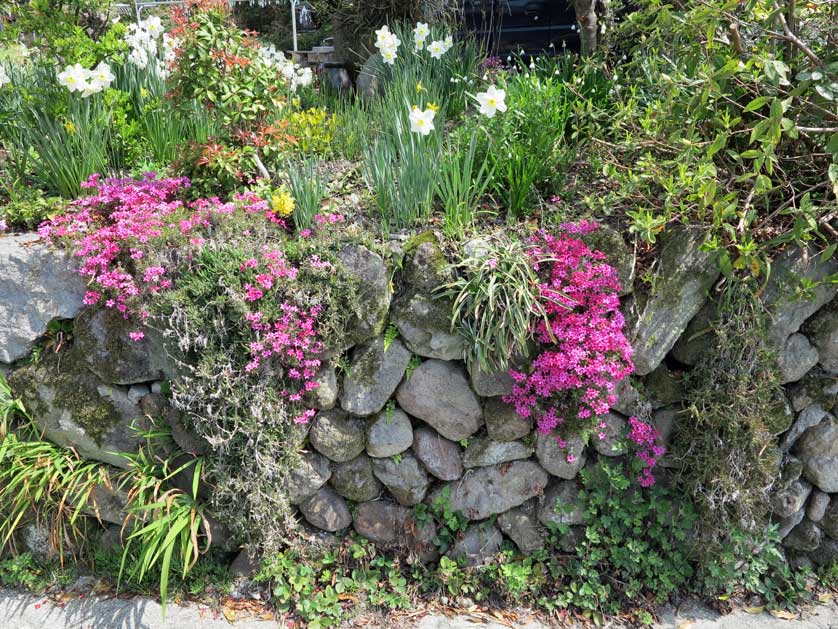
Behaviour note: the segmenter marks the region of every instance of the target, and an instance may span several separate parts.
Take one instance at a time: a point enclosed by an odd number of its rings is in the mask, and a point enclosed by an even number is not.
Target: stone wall
[[[433,524],[415,520],[413,506],[444,495],[452,508],[476,524],[448,552],[475,565],[498,549],[505,535],[523,551],[536,550],[544,541],[545,525],[555,521],[577,526],[583,523],[577,505],[579,470],[600,458],[626,456],[622,438],[629,414],[650,417],[666,442],[677,424],[686,401],[681,377],[712,345],[712,288],[721,274],[713,256],[700,249],[701,231],[669,231],[662,242],[653,291],[634,290],[634,259],[620,235],[604,227],[593,235],[626,286],[622,298],[635,353],[637,375],[624,384],[607,422],[606,438],[587,445],[579,438],[569,438],[569,450],[559,449],[554,438],[540,436],[501,399],[513,386],[509,375],[468,370],[462,360],[463,340],[448,330],[449,305],[432,297],[433,289],[448,278],[445,258],[433,234],[425,234],[401,246],[405,254],[399,291],[391,295],[390,271],[378,255],[356,244],[345,248],[341,261],[359,278],[365,294],[350,337],[333,343],[335,361],[345,351],[342,374],[325,367],[310,403],[320,411],[308,427],[308,448],[288,487],[291,500],[306,523],[331,533],[351,526],[361,535],[384,546],[405,547],[424,559],[435,556]],[[206,447],[185,431],[160,391],[176,371],[153,333],[138,343],[127,342],[123,321],[109,312],[82,310],[83,286],[66,257],[27,236],[0,236],[0,366],[50,440],[76,448],[81,455],[121,467],[125,461],[111,453],[136,447],[130,422],[147,414],[168,416],[177,443],[187,452],[199,452]],[[809,250],[789,249],[775,261],[771,279],[762,297],[771,317],[768,341],[776,353],[786,392],[772,421],[782,456],[782,475],[772,504],[788,548],[797,556],[820,564],[838,557],[838,425],[834,414],[838,400],[838,284],[824,284],[800,297],[798,277],[816,280],[838,271],[835,261],[822,262]],[[37,363],[26,364],[31,350],[49,334],[50,321],[73,319],[73,346],[60,354],[44,349]],[[398,339],[384,339],[387,320],[398,329]],[[466,245],[472,254],[480,251],[480,240]],[[112,508],[111,520],[119,521],[119,508]]]

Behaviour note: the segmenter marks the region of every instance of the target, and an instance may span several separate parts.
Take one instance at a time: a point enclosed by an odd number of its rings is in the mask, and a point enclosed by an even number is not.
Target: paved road
[[[62,607],[40,597],[16,591],[0,589],[0,629],[232,629],[279,629],[282,625],[273,621],[246,619],[231,623],[222,615],[212,610],[194,605],[183,607],[172,604],[167,609],[167,616],[163,621],[160,604],[147,598],[120,599],[92,597],[67,601]],[[766,614],[750,614],[740,610],[723,618],[701,605],[686,605],[677,610],[664,608],[660,613],[661,621],[656,627],[660,629],[838,629],[838,606],[834,602],[827,605],[819,605],[799,620],[782,620]],[[452,617],[431,614],[423,617],[416,616],[410,625],[402,621],[397,623],[400,629],[509,629],[512,625],[480,621],[467,615]],[[547,625],[531,622],[513,629],[545,629]],[[375,628],[366,624],[367,629],[387,629],[395,627],[395,623],[384,623]],[[615,629],[617,625],[606,626]]]

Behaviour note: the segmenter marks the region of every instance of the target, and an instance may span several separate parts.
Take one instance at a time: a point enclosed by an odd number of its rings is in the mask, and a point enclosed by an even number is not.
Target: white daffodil
[[[394,65],[395,59],[396,61],[397,56],[394,50],[390,49],[383,49],[381,52],[382,60],[385,64]]]
[[[433,120],[436,112],[432,109],[421,110],[417,107],[413,107],[409,116],[411,131],[426,136],[434,129]]]
[[[430,33],[429,24],[421,22],[417,22],[416,26],[414,30],[414,36],[422,39],[426,39]]]
[[[71,92],[75,91],[84,92],[88,87],[88,72],[79,64],[77,63],[71,66],[66,66],[64,70],[58,74],[58,80],[61,85],[67,88]]]
[[[104,89],[110,86],[115,78],[109,65],[103,61],[98,64],[89,74],[89,81],[100,86],[100,89]]]
[[[375,31],[376,37],[376,46],[383,44],[389,38],[393,35],[392,34],[389,29],[388,25],[385,24],[379,29]]]
[[[444,38],[443,42],[442,42],[446,52],[452,48],[453,46],[453,38],[450,34]]]
[[[164,31],[161,19],[156,16],[152,16],[143,21],[143,26],[152,38],[157,38],[162,35]]]
[[[476,99],[480,105],[480,113],[490,118],[494,117],[497,111],[504,112],[508,109],[505,103],[505,91],[497,89],[495,86],[490,86],[486,92],[476,94]]]
[[[10,83],[10,79],[6,71],[4,66],[0,65],[0,88],[2,88],[5,84]]]
[[[428,47],[429,52],[431,57],[435,59],[440,59],[446,51],[446,49],[443,41],[437,40],[432,42]]]

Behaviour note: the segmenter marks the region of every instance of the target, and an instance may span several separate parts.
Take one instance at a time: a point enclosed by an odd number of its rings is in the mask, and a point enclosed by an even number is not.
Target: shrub
[[[287,133],[294,138],[295,149],[306,155],[323,155],[329,152],[337,124],[337,117],[333,114],[329,114],[324,108],[315,107],[300,111],[291,112],[288,121]]]

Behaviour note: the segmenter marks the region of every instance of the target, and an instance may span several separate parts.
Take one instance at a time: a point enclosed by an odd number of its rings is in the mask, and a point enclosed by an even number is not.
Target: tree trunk
[[[598,21],[596,11],[596,0],[574,0],[574,7],[580,30],[581,54],[588,57],[596,51],[598,44]]]

